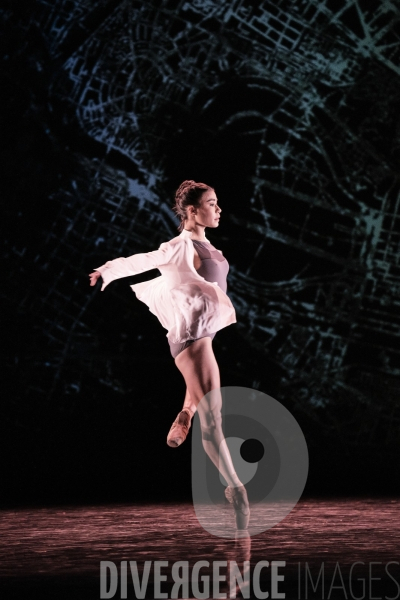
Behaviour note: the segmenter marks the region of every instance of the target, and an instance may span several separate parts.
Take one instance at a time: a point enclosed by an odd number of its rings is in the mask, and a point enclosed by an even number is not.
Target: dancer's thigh
[[[208,336],[197,340],[177,356],[175,363],[182,374],[184,378],[192,400],[197,406],[203,396],[212,390],[219,390],[220,386],[220,377],[218,365],[212,347],[212,341]]]

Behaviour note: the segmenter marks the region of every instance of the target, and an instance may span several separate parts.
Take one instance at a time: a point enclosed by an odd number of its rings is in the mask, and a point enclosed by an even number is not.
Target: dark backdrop
[[[206,234],[230,261],[228,292],[236,308],[238,323],[218,333],[213,346],[221,368],[222,384],[256,388],[278,399],[293,413],[303,429],[310,451],[310,474],[305,494],[398,493],[399,484],[399,324],[399,193],[400,9],[387,0],[311,0],[235,1],[23,0],[4,2],[1,17],[2,76],[1,161],[6,270],[1,288],[5,324],[3,366],[6,379],[1,401],[2,504],[190,498],[190,443],[175,451],[165,446],[166,435],[184,397],[184,383],[170,356],[164,329],[132,293],[127,283],[154,277],[157,271],[112,283],[103,294],[88,285],[88,272],[112,258],[149,251],[177,234],[177,221],[171,210],[173,192],[183,179],[192,178],[214,185],[223,211],[220,227]]]

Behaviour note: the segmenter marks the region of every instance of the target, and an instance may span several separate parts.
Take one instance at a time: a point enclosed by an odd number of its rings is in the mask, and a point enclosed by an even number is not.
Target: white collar
[[[192,236],[192,233],[194,233],[185,229],[183,229],[181,233],[180,232],[179,237],[186,238],[184,239],[190,238],[191,240]],[[205,241],[207,241],[208,243],[212,243],[206,238],[205,236]]]

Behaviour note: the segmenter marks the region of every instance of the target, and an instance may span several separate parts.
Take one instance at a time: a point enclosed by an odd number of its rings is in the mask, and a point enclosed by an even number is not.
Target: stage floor
[[[274,527],[252,538],[222,539],[208,533],[198,524],[192,504],[166,504],[116,505],[3,510],[0,514],[0,553],[1,599],[34,598],[60,600],[100,598],[100,561],[112,561],[118,570],[118,588],[113,598],[121,598],[120,561],[128,561],[127,597],[135,599],[136,595],[129,569],[129,561],[135,561],[141,579],[145,561],[152,561],[151,574],[156,561],[169,561],[160,571],[167,576],[160,589],[169,597],[173,582],[171,571],[173,563],[187,560],[190,574],[197,561],[209,561],[210,567],[201,569],[201,575],[209,575],[212,583],[213,564],[217,561],[236,562],[243,574],[243,562],[249,561],[250,581],[255,567],[261,561],[269,561],[269,569],[265,564],[261,572],[261,589],[271,594],[271,561],[284,561],[277,572],[285,578],[278,583],[278,593],[285,593],[285,599],[324,598],[400,598],[400,499],[372,499],[306,500],[300,502],[284,520]],[[145,598],[154,598],[153,578],[150,574]],[[230,594],[226,584],[222,581],[219,588],[220,594]],[[322,570],[324,591],[320,579],[313,593],[311,582],[315,585]],[[252,510],[252,518],[257,518],[257,505]],[[228,504],[217,510],[231,511]],[[224,564],[218,573],[224,576]],[[257,597],[253,589],[249,597]],[[242,597],[236,588],[237,597]]]

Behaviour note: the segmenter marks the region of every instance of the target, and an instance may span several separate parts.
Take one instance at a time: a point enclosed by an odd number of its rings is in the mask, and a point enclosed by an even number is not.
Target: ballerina
[[[220,251],[215,248],[205,236],[205,228],[218,228],[221,211],[214,189],[205,184],[187,180],[180,185],[175,195],[174,213],[180,218],[179,235],[168,242],[161,244],[159,250],[109,261],[89,275],[90,285],[94,286],[99,278],[103,279],[102,290],[115,279],[157,268],[162,272],[160,277],[131,286],[138,299],[144,302],[168,331],[167,336],[171,354],[186,383],[186,393],[182,409],[173,423],[167,437],[167,444],[171,447],[178,447],[184,442],[188,434],[194,414],[198,412],[204,449],[228,484],[224,492],[235,511],[237,529],[247,529],[250,515],[247,493],[235,470],[222,429],[220,379],[219,369],[212,347],[212,341],[217,331],[236,321],[235,310],[226,292],[227,286],[226,280],[229,266],[227,261]]]

